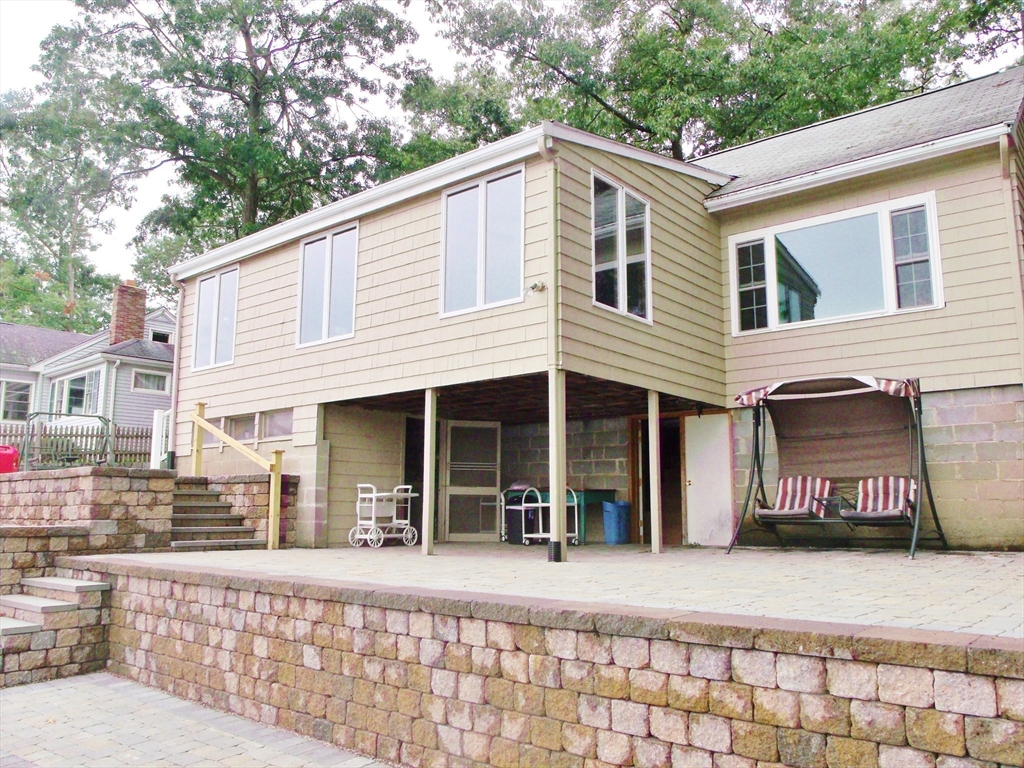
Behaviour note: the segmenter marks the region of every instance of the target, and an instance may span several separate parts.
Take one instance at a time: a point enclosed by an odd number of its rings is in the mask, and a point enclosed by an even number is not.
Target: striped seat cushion
[[[825,506],[816,500],[830,496],[831,490],[831,480],[807,476],[780,478],[775,508],[758,512],[759,517],[800,517],[813,515],[824,518]]]
[[[913,501],[913,483],[908,477],[887,476],[862,479],[858,485],[858,497],[856,509],[843,512],[841,516],[851,519],[898,519],[911,516],[910,507]]]

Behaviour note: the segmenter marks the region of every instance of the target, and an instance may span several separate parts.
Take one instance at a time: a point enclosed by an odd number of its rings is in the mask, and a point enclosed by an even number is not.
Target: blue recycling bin
[[[604,540],[606,545],[616,545],[629,543],[629,529],[630,505],[628,501],[617,501],[615,502],[602,502],[604,522]]]

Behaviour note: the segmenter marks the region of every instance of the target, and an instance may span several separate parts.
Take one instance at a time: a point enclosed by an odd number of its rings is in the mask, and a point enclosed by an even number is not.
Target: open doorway
[[[686,539],[685,499],[682,490],[684,486],[684,473],[682,444],[681,421],[679,417],[661,418],[660,431],[661,459],[662,521],[662,531],[663,543],[667,546],[681,546]],[[643,526],[642,542],[647,543],[651,542],[651,504],[649,466],[650,453],[649,424],[646,419],[640,422],[640,446],[638,467],[640,500],[638,511],[637,531]]]

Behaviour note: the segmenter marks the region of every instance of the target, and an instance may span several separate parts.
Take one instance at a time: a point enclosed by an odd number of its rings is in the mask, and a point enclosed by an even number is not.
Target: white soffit
[[[723,185],[734,177],[607,139],[558,123],[545,121],[542,125],[404,176],[376,187],[324,206],[215,249],[193,259],[175,264],[167,269],[173,280],[183,280],[233,263],[255,254],[312,234],[320,230],[340,225],[391,205],[527,158],[540,152],[540,143],[544,137],[573,142],[701,179],[717,186]]]
[[[996,142],[1002,135],[1010,133],[1011,129],[1009,125],[1001,123],[984,128],[811,172],[731,193],[706,199],[704,204],[707,210],[712,213],[766,200],[871,173],[882,171],[960,151],[964,151]]]

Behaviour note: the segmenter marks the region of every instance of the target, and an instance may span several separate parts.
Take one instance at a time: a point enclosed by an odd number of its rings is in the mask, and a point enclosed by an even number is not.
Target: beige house
[[[631,538],[652,544],[727,544],[746,482],[750,414],[733,406],[737,392],[785,378],[846,373],[919,378],[924,392],[925,436],[940,517],[953,546],[1024,547],[1024,303],[1022,299],[1024,163],[1024,69],[1017,68],[683,163],[551,122],[287,221],[171,268],[182,287],[178,327],[175,449],[183,468],[191,448],[190,411],[205,401],[207,418],[262,454],[284,448],[284,472],[299,475],[298,545],[341,546],[355,521],[356,483],[413,484],[426,512],[425,551],[438,541],[494,541],[499,537],[498,496],[512,482],[592,492],[584,517],[587,541],[601,538],[600,498],[632,502]],[[209,439],[202,459],[207,473],[249,472],[251,464]]]

